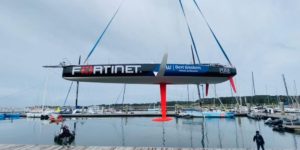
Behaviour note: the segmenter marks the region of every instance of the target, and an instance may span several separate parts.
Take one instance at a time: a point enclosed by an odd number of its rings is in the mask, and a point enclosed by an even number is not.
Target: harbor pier
[[[72,146],[66,147],[68,146],[49,145],[26,145],[8,144],[0,144],[0,150],[255,150],[255,147],[254,149],[244,148],[202,148],[186,148],[168,147],[112,147],[92,146]],[[270,149],[265,149],[268,150],[272,150]]]

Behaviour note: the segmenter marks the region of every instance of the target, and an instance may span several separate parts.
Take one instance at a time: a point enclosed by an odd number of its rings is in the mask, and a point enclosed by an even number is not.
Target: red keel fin
[[[236,93],[236,89],[235,84],[233,78],[234,77],[229,77],[230,83],[231,86],[234,92],[235,93]]]
[[[207,82],[206,84],[206,96],[208,96],[209,88],[209,84]]]
[[[159,122],[163,122],[170,121],[173,119],[169,117],[167,117],[167,110],[166,95],[166,85],[165,83],[161,83],[160,86],[161,103],[161,111],[162,117],[160,118],[156,118],[151,121]]]

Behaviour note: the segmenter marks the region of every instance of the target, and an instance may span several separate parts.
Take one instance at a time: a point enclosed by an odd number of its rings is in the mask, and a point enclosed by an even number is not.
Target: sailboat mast
[[[294,101],[293,100],[289,95],[286,81],[284,74],[282,74],[282,76],[285,88],[287,97],[289,101],[290,100],[292,104],[293,105],[294,105]]]
[[[255,87],[254,74],[252,71],[252,105],[254,102],[254,97],[256,94]]]
[[[77,83],[76,86],[76,97],[75,104],[75,108],[78,108],[78,100],[79,86],[79,81],[75,82]],[[78,66],[79,65],[81,64],[81,56],[79,56]]]
[[[268,86],[266,84],[266,93],[268,102],[268,106],[270,103],[270,97],[268,93]]]
[[[43,96],[42,100],[43,98],[42,107],[42,112],[44,112],[45,100],[46,102],[47,89],[48,83],[49,75],[47,75],[44,86]]]
[[[282,76],[285,88],[287,96],[289,97],[289,95],[287,87],[286,80],[284,74],[282,74]]]
[[[126,84],[124,84],[123,92],[122,99],[122,109],[124,112],[124,104],[125,96],[126,88]]]
[[[79,81],[77,81],[76,88],[76,97],[75,108],[78,108],[78,97],[79,85]]]
[[[254,75],[252,71],[252,91],[254,93],[252,93],[254,97],[256,95],[255,86]]]

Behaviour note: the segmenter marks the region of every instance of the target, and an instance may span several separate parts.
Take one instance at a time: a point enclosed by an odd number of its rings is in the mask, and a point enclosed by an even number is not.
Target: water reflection
[[[220,120],[218,120],[218,131],[219,143],[219,147],[222,148],[223,147],[222,144],[221,132],[220,127]]]
[[[122,146],[125,146],[125,139],[124,126],[125,125],[127,124],[127,118],[121,118],[121,133],[122,137],[121,135],[122,139]]]
[[[239,132],[241,135],[241,139],[242,143],[241,141],[242,147],[246,146],[244,144],[244,136],[242,126],[242,122],[241,118],[237,118],[238,122],[239,127],[238,125],[239,128]]]
[[[150,118],[88,118],[84,119],[70,119],[63,122],[74,130],[76,136],[74,145],[87,145],[110,146],[147,146],[170,147],[190,147],[213,148],[246,148],[253,149],[256,145],[251,141],[254,135],[256,130],[260,129],[262,134],[266,141],[266,148],[272,148],[281,149],[285,148],[293,149],[297,149],[300,136],[299,134],[283,133],[272,132],[272,128],[264,125],[263,121],[250,120],[246,118],[226,119],[205,119],[201,118],[185,119],[177,118],[170,122],[162,123],[152,122]],[[0,121],[0,143],[29,144],[53,144],[53,136],[59,132],[61,124],[49,124],[49,122],[36,119],[22,119],[18,120],[6,120]]]
[[[166,144],[165,133],[165,126],[164,122],[160,124],[162,124],[162,146],[165,147],[166,146],[165,142]]]
[[[293,137],[294,145],[295,149],[298,149],[296,137],[294,134]]]
[[[202,132],[201,144],[202,148],[205,148],[205,130],[204,126],[205,124],[205,120],[203,119],[201,126],[201,134]],[[207,137],[207,136],[206,135],[206,137]]]

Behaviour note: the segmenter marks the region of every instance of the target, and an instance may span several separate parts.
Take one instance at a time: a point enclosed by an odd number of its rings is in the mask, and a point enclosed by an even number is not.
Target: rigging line
[[[73,82],[71,82],[68,92],[65,99],[63,107],[64,106],[65,106],[67,100],[69,96],[69,94],[72,88]]]
[[[182,2],[181,0],[179,0],[179,1],[181,8],[182,11],[187,25],[190,37],[192,41],[193,46],[197,57],[197,59],[200,65],[200,60],[197,50],[196,46],[192,33],[189,25],[188,22],[185,12],[183,7]]]
[[[209,29],[218,45],[222,52],[225,57],[230,65],[233,66],[230,60],[225,51],[220,43],[218,39],[213,31],[204,15],[201,10],[200,7],[199,7],[197,2],[195,1],[197,0],[193,0],[194,2],[194,3],[202,16],[206,23]]]
[[[114,104],[117,104],[123,92],[123,89],[122,89],[119,94]]]
[[[191,48],[192,56],[193,64],[195,64],[195,58],[193,50],[194,52],[194,50],[192,45],[191,44]]]
[[[84,62],[84,64],[88,62],[87,61],[92,54],[99,43],[106,32],[108,28],[114,19],[122,5],[124,1],[125,0],[122,0],[122,1],[118,7],[112,18],[110,20],[106,27],[100,36],[91,50],[88,55]]]
[[[196,84],[198,97],[199,99],[200,104],[201,102],[201,97],[199,84]],[[195,64],[195,59],[193,46],[191,44],[191,48],[192,56],[193,64]]]

